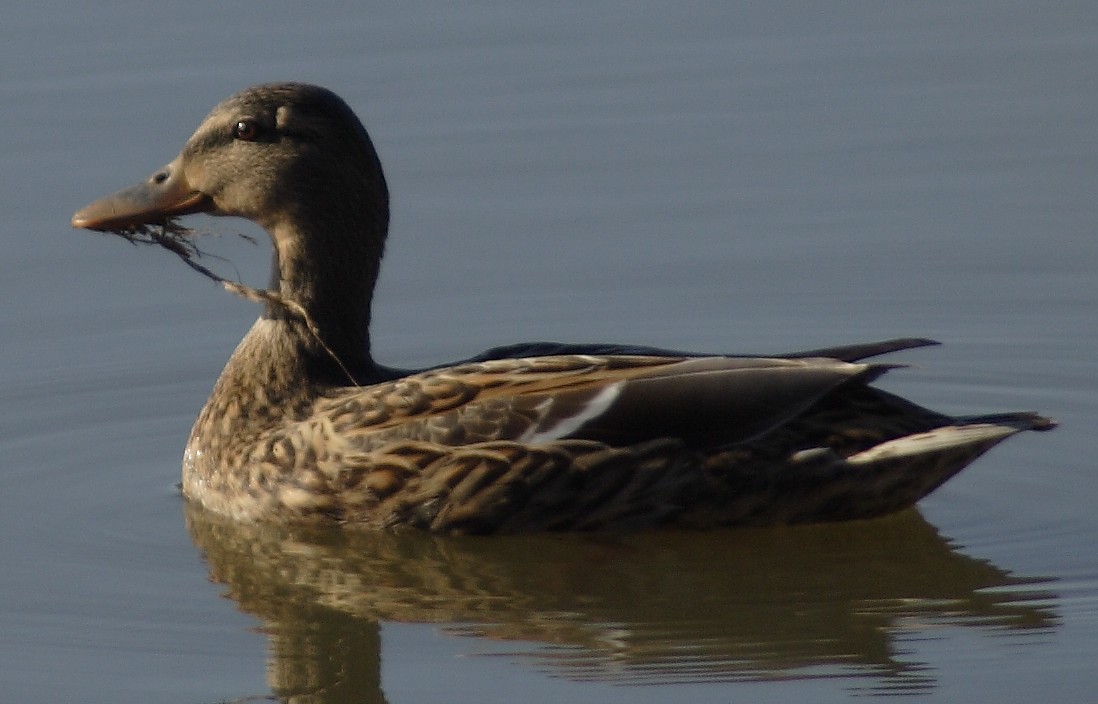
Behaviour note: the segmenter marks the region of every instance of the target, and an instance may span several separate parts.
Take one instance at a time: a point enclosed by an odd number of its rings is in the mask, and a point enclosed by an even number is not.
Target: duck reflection
[[[832,677],[854,678],[868,689],[897,693],[923,690],[934,685],[933,664],[914,662],[903,654],[903,642],[944,626],[964,626],[997,633],[1040,634],[1057,623],[1039,579],[1016,578],[988,563],[958,554],[915,510],[868,522],[750,530],[645,533],[625,536],[555,535],[479,538],[438,537],[419,533],[360,532],[232,523],[188,505],[185,514],[192,538],[204,554],[211,575],[244,610],[262,619],[271,640],[269,682],[276,695],[297,702],[384,701],[380,680],[380,621],[435,623],[456,634],[531,643],[528,663],[559,676],[626,683],[652,683]]]

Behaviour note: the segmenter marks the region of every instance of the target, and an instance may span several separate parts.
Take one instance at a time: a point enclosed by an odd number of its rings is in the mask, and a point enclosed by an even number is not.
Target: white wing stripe
[[[563,438],[573,433],[589,421],[601,415],[609,409],[620,394],[625,382],[621,381],[607,386],[592,398],[576,414],[560,419],[550,427],[534,426],[520,437],[520,441],[532,443],[538,443],[549,442]]]

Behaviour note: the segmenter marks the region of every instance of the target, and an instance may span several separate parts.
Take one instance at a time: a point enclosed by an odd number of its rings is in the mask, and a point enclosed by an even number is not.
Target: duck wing
[[[758,436],[798,415],[840,385],[856,381],[867,382],[890,367],[879,365],[852,364],[826,358],[782,359],[775,358],[611,356],[570,355],[493,360],[428,371],[363,389],[341,390],[318,405],[315,411],[335,433],[368,448],[393,439],[428,441],[451,447],[502,440],[536,444],[565,439],[593,440],[621,447],[658,438],[676,438],[694,446],[728,445]]]
[[[773,434],[846,385],[862,386],[888,367],[846,363],[831,359],[709,358],[570,355],[484,361],[424,372],[367,388],[339,390],[317,404],[312,415],[266,445],[294,449],[294,468],[281,467],[280,502],[303,515],[318,514],[344,521],[387,526],[412,525],[438,532],[484,532],[636,527],[671,520],[697,499],[708,480],[702,468],[705,458]]]

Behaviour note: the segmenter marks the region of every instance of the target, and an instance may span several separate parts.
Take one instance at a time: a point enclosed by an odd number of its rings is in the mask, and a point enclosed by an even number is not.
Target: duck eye
[[[235,139],[246,141],[254,141],[259,135],[259,129],[255,121],[244,119],[235,123],[232,130],[232,134]]]

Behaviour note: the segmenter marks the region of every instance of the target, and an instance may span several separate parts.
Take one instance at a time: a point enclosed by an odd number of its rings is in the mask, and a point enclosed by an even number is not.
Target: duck
[[[229,359],[191,430],[184,452],[181,489],[186,502],[235,521],[296,523],[469,534],[779,525],[874,518],[911,507],[993,446],[1019,432],[1050,430],[1055,422],[1032,411],[956,417],[932,411],[871,384],[896,365],[870,360],[884,354],[936,344],[932,339],[906,338],[765,356],[701,354],[634,345],[528,342],[493,348],[455,363],[423,369],[401,369],[376,363],[369,343],[372,299],[389,227],[389,194],[378,153],[351,106],[329,89],[304,83],[269,83],[248,88],[216,105],[172,161],[145,180],[76,211],[70,223],[76,228],[113,232],[197,213],[248,218],[266,230],[273,246],[270,298]]]

